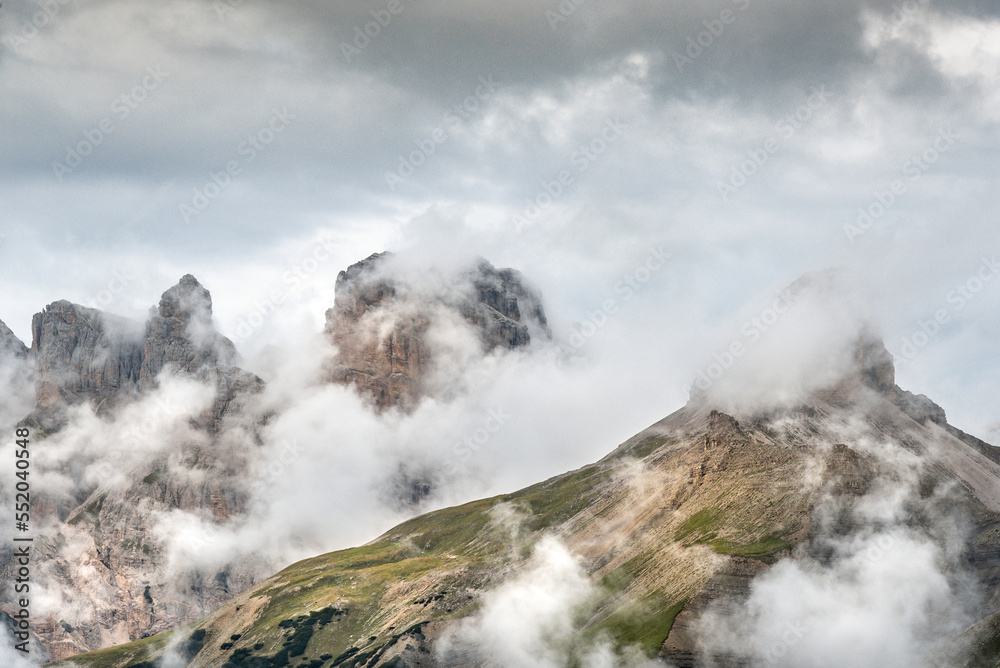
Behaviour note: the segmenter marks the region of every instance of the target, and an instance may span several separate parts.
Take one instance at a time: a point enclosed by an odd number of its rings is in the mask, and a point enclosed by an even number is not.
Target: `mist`
[[[505,667],[542,668],[558,668],[574,661],[583,668],[669,668],[665,662],[645,658],[637,650],[626,648],[621,654],[607,641],[583,644],[575,633],[582,616],[600,595],[599,589],[590,582],[578,559],[556,538],[547,535],[536,544],[530,561],[505,583],[484,595],[480,611],[472,618],[463,620],[437,643],[436,652],[438,660],[476,662]]]
[[[788,557],[753,579],[747,600],[738,603],[716,602],[698,621],[699,648],[708,662],[715,656],[746,656],[752,666],[828,666],[835,665],[937,668],[960,632],[982,617],[985,606],[982,587],[964,559],[970,521],[956,502],[960,496],[956,483],[940,484],[929,494],[925,487],[934,465],[922,455],[871,434],[849,440],[850,447],[877,469],[877,476],[863,495],[825,493],[813,511],[812,536]],[[815,437],[820,441],[865,432],[864,424],[853,422],[850,427]],[[830,447],[826,445],[814,444],[821,452]]]

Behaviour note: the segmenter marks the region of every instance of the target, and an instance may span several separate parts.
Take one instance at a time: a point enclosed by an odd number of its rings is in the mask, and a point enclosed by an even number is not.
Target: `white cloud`
[[[590,647],[581,646],[575,634],[579,621],[578,617],[599,594],[574,555],[558,540],[552,537],[543,537],[536,546],[531,561],[513,578],[484,595],[480,611],[473,618],[461,621],[454,630],[439,641],[435,651],[443,661],[462,656],[464,661],[475,660],[506,668],[559,668],[575,658],[584,668],[655,668],[666,664],[643,657],[631,649],[620,655],[607,643],[599,642]]]

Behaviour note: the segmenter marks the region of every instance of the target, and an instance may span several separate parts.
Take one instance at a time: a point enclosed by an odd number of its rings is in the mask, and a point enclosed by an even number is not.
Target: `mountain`
[[[231,545],[225,557],[217,557],[211,543],[213,531],[238,531],[254,520],[255,493],[266,483],[269,452],[264,432],[275,416],[264,400],[266,382],[241,367],[235,345],[215,329],[211,294],[194,276],[186,275],[164,293],[145,321],[135,321],[61,300],[50,304],[32,318],[30,350],[0,323],[0,370],[17,385],[35,387],[33,407],[5,401],[4,414],[30,430],[37,452],[31,517],[36,531],[34,580],[52,612],[35,615],[32,630],[49,659],[58,659],[143,638],[195,621],[275,571],[276,565],[250,545]],[[439,333],[476,337],[480,355],[525,348],[533,335],[548,336],[542,301],[516,270],[495,268],[484,259],[430,282],[422,275],[396,271],[391,254],[377,254],[340,274],[327,317],[326,337],[337,362],[324,381],[354,386],[378,411],[393,407],[410,411],[423,396],[446,399],[451,352]],[[386,504],[405,513],[433,493],[435,481],[403,463],[388,473]],[[6,579],[14,572],[13,550],[0,545],[0,571]],[[191,535],[193,523],[202,531],[188,541],[174,539],[172,533]],[[384,337],[372,334],[372,327],[392,323]],[[0,481],[0,498],[11,494]]]
[[[43,530],[36,542],[36,582],[63,604],[59,614],[36,618],[33,630],[51,658],[59,658],[156,633],[197,618],[254,583],[264,571],[250,557],[238,559],[213,572],[173,572],[169,567],[169,556],[154,537],[153,526],[166,513],[179,510],[202,514],[219,523],[242,513],[246,507],[245,470],[224,465],[219,452],[232,438],[251,439],[259,419],[246,409],[264,385],[258,377],[238,368],[235,346],[213,329],[211,294],[190,274],[166,291],[144,324],[64,301],[54,302],[33,317],[30,356],[36,366],[36,407],[20,424],[31,429],[33,440],[48,453],[62,482],[57,489],[35,484],[31,519]],[[185,423],[186,407],[175,404],[160,386],[176,381],[204,387],[201,404]],[[172,428],[176,441],[162,448],[156,443],[160,429]],[[10,568],[10,550],[0,556],[5,569]],[[89,407],[97,422],[77,411]]]
[[[526,347],[530,342],[532,331],[550,338],[540,295],[528,286],[526,279],[514,269],[497,270],[490,262],[481,259],[458,273],[428,281],[426,276],[408,276],[394,267],[392,253],[377,253],[338,274],[334,307],[327,312],[326,332],[338,350],[330,380],[353,386],[372,401],[379,411],[394,407],[409,411],[424,397],[435,393],[432,380],[436,367],[448,364],[447,350],[433,350],[427,339],[435,329],[447,325],[449,317],[462,319],[476,329],[484,353],[500,348],[509,350]]]
[[[413,668],[475,666],[640,666],[653,657],[676,666],[908,666],[913,665],[1000,666],[997,614],[1000,605],[1000,471],[993,448],[949,425],[939,405],[896,387],[891,357],[878,339],[863,333],[854,345],[854,363],[835,383],[788,405],[722,413],[705,393],[695,393],[688,405],[633,437],[595,463],[516,492],[434,512],[404,522],[367,545],[298,562],[250,589],[195,624],[166,635],[76,658],[78,666],[165,666],[163,655],[192,666],[255,667],[276,666]]]
[[[32,323],[32,351],[38,366],[37,398],[38,409],[31,419],[35,426],[49,432],[62,427],[67,406],[88,402],[94,405],[98,413],[109,413],[115,408],[136,398],[140,392],[155,387],[159,373],[169,366],[172,372],[202,380],[211,380],[217,385],[218,395],[210,416],[211,428],[216,429],[237,395],[260,390],[260,379],[235,367],[237,354],[233,343],[213,330],[211,294],[192,276],[186,275],[173,287],[163,293],[158,307],[143,324],[64,301],[56,301],[34,316]]]

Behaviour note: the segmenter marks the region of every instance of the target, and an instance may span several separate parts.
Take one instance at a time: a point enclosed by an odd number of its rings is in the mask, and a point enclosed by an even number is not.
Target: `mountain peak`
[[[498,269],[481,257],[456,272],[444,273],[432,268],[407,265],[410,258],[385,252],[374,254],[339,273],[336,285],[334,308],[328,309],[326,331],[339,350],[332,380],[353,386],[373,400],[379,410],[391,407],[408,409],[429,392],[428,381],[434,364],[447,367],[448,350],[441,350],[440,337],[428,336],[428,330],[450,318],[461,327],[461,320],[477,334],[484,354],[499,349],[514,349],[529,345],[533,332],[548,336],[547,323],[540,295],[530,287],[520,272],[512,269]]]
[[[193,319],[200,321],[210,321],[212,316],[212,302],[210,293],[192,274],[185,274],[177,284],[166,291],[162,294],[158,309],[159,316],[165,318],[177,318],[183,320]]]

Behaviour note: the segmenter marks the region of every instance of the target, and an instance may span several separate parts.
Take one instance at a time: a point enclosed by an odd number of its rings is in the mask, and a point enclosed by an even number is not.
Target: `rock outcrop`
[[[438,355],[428,339],[428,332],[443,311],[456,314],[476,331],[485,354],[500,349],[515,349],[529,345],[533,332],[549,337],[546,319],[540,296],[529,287],[521,274],[513,269],[499,269],[481,259],[469,269],[435,283],[433,287],[415,286],[412,280],[394,274],[391,253],[375,254],[340,273],[336,285],[334,307],[327,311],[326,332],[339,350],[330,376],[332,381],[354,386],[360,393],[370,398],[378,410],[394,407],[406,410],[412,408],[429,391],[425,381]]]

